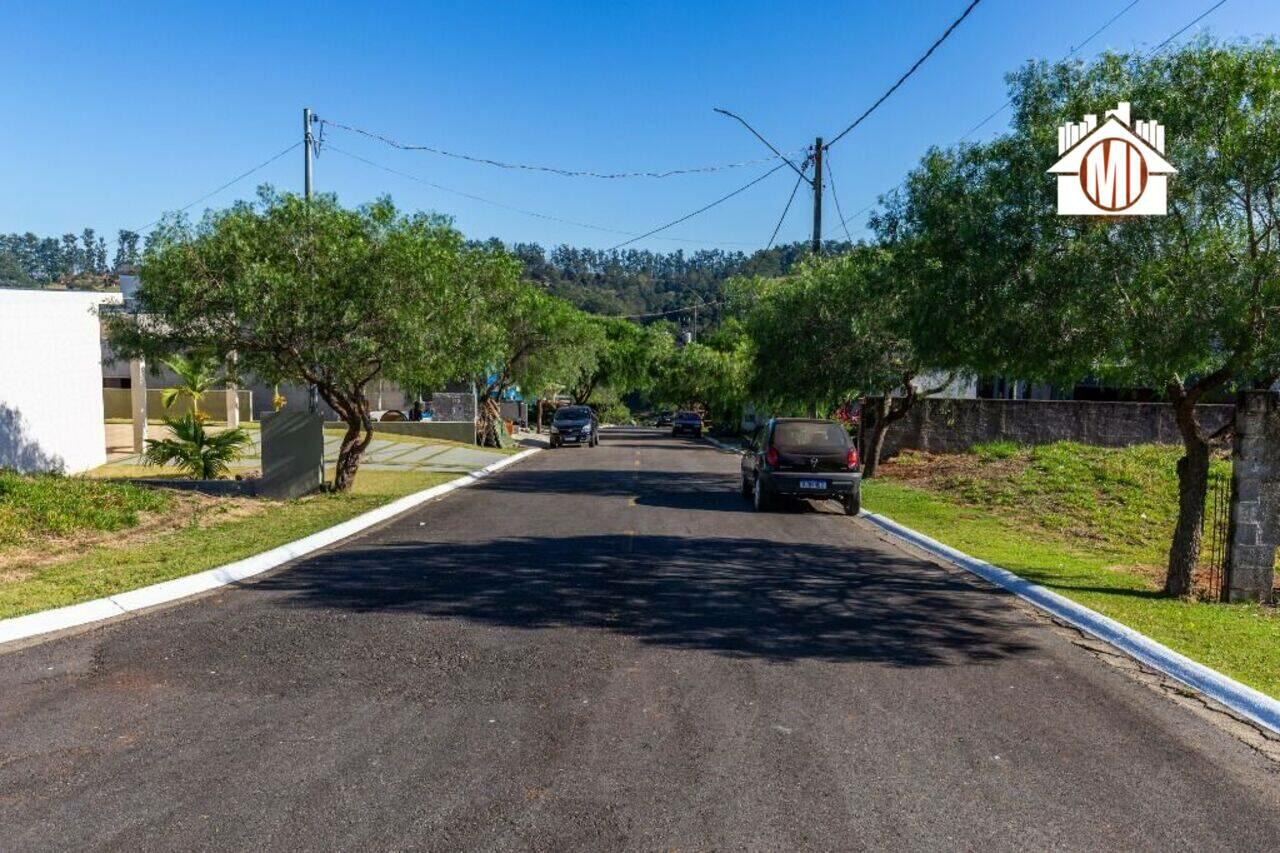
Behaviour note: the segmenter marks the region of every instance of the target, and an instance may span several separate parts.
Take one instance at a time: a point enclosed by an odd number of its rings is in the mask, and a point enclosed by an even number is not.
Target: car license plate
[[[575,442],[579,441],[579,436],[574,436],[566,435],[562,437],[562,441],[569,442]]]
[[[799,485],[800,489],[823,490],[827,488],[827,482],[822,480],[800,480]]]

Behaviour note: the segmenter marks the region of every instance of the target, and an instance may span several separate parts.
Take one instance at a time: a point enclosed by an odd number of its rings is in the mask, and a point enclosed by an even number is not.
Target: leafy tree
[[[813,416],[860,397],[871,397],[875,406],[863,450],[864,476],[874,477],[888,426],[905,416],[919,396],[935,393],[941,388],[917,389],[926,366],[914,344],[909,281],[897,275],[891,252],[863,245],[836,257],[806,260],[786,278],[748,280],[737,285],[738,300],[747,304],[746,323],[755,351],[751,390],[757,398],[772,401],[776,407],[804,407]]]
[[[484,325],[489,358],[480,364],[475,380],[480,399],[480,436],[483,444],[498,444],[499,400],[507,390],[517,386],[538,393],[551,386],[572,387],[593,369],[601,337],[600,330],[586,315],[567,302],[525,282],[513,282],[502,294],[495,294],[494,304]]]
[[[223,361],[234,351],[241,369],[263,376],[313,384],[346,425],[332,485],[338,490],[349,490],[373,433],[366,386],[383,375],[404,387],[431,387],[470,373],[485,353],[481,346],[489,293],[507,290],[519,267],[502,253],[464,247],[462,237],[440,216],[400,214],[387,198],[356,210],[344,209],[330,195],[308,200],[263,189],[257,204],[243,203],[207,215],[197,226],[172,217],[151,234],[142,262],[137,315],[116,314],[108,318],[111,341],[121,356],[207,349]]]
[[[703,342],[692,342],[673,350],[660,371],[652,393],[655,401],[677,407],[700,408],[709,413],[715,422],[736,423],[741,416],[747,400],[747,386],[750,368],[750,341],[735,324],[730,324],[721,334],[704,337]]]
[[[654,385],[660,365],[670,356],[674,342],[667,330],[659,326],[646,327],[621,317],[592,318],[599,328],[597,352],[592,369],[582,372],[579,383],[571,390],[576,403],[583,404],[590,402],[597,389],[608,388],[618,394],[647,391]]]
[[[139,247],[140,235],[132,231],[123,229],[118,231],[116,252],[112,264],[112,268],[118,268],[123,265],[136,265],[139,260]]]
[[[1179,508],[1164,587],[1169,594],[1187,594],[1199,555],[1211,436],[1198,421],[1196,404],[1238,382],[1272,382],[1280,371],[1280,222],[1275,213],[1280,177],[1280,48],[1272,41],[1230,46],[1204,41],[1161,56],[1105,55],[1089,66],[1030,64],[1011,79],[1016,113],[1012,133],[987,145],[930,154],[909,181],[907,191],[878,222],[882,234],[916,255],[922,301],[916,310],[937,316],[923,346],[954,366],[1027,378],[1071,381],[1089,373],[1113,382],[1161,389],[1173,406],[1185,453],[1178,464]],[[1180,172],[1169,181],[1169,215],[1120,219],[1057,217],[1054,210],[1054,183],[1044,172],[1056,157],[1056,125],[1088,113],[1101,115],[1121,100],[1168,125],[1167,157]]]
[[[36,283],[27,272],[19,259],[12,252],[5,250],[0,250],[0,287],[14,287],[18,288],[31,287]]]
[[[194,412],[178,418],[165,418],[165,423],[173,435],[169,438],[147,440],[143,458],[146,465],[164,466],[172,464],[182,469],[193,479],[219,479],[228,473],[230,463],[240,456],[250,437],[245,431],[238,428],[209,433],[205,428],[203,420]]]

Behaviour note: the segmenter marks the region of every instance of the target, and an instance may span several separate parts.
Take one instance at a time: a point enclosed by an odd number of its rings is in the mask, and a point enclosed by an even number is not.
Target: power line
[[[767,250],[772,246],[785,219],[794,200],[796,194],[801,183],[807,179],[802,170],[799,175],[782,213],[774,230],[765,248]]]
[[[757,165],[787,158],[779,151],[776,156],[740,162],[662,171],[642,171],[606,173],[509,162],[450,151],[431,146],[403,143],[383,134],[343,124],[326,119],[319,119],[320,125],[333,127],[373,139],[400,150],[415,151],[424,151],[447,157],[505,169],[543,172],[568,177],[583,177],[604,179],[651,178],[663,178],[680,175],[708,173]]]
[[[184,212],[219,193],[247,177],[264,168],[298,147],[304,143],[298,140],[265,161],[221,185],[217,188],[174,212]],[[131,230],[140,234],[145,232],[159,223],[165,217],[162,216],[144,226]]]
[[[422,184],[444,192],[531,217],[615,235],[639,237],[636,233],[628,231],[571,220],[514,206],[445,186],[409,173],[376,162],[328,144],[328,150],[381,170]],[[695,243],[702,245],[721,245],[739,247],[751,246],[756,244],[740,242],[711,241],[676,237],[662,237],[658,239],[679,242]]]
[[[852,238],[848,230],[845,217],[842,212],[836,189],[829,153],[825,161],[826,168],[832,192],[832,196],[836,206],[837,213],[848,242],[853,243]]]
[[[833,145],[855,128],[868,117],[922,66],[933,53],[974,10],[981,0],[972,0],[959,17],[952,22],[943,33],[913,65],[882,95],[865,111],[848,126],[827,143],[828,148]]]
[[[1152,56],[1226,3],[1228,0],[1218,0],[1187,24],[1180,28],[1145,55],[1148,57]],[[1068,59],[1109,27],[1137,4],[1138,0],[1133,0],[1083,41],[1065,54],[1062,61]],[[1012,98],[968,131],[959,141],[963,141],[988,122],[1012,103]],[[879,203],[879,197],[848,217],[854,219],[870,210]],[[905,179],[879,195],[883,195],[905,185]]]
[[[1141,1],[1133,0],[1077,45],[1072,47],[1062,58],[1060,62],[1065,61],[1075,54],[1112,25]],[[1011,105],[1013,101],[1012,97],[999,107],[971,128],[959,140],[964,141]]]
[[[744,185],[700,208],[677,219],[611,247],[614,250],[654,235],[660,232],[690,219],[722,203],[754,186],[789,164],[784,162],[778,164],[771,169]]]
[[[621,319],[645,319],[655,317],[684,313],[704,308],[714,307],[722,304],[722,299],[710,302],[701,302],[696,305],[663,311],[638,314],[622,315],[598,315]]]
[[[1162,42],[1150,51],[1147,55],[1149,57],[1154,55],[1199,22],[1225,4],[1228,0],[1219,0],[1215,4]]]

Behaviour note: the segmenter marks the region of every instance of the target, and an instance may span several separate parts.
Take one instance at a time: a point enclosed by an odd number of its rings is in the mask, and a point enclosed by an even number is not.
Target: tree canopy
[[[399,213],[388,199],[347,210],[327,195],[311,200],[264,190],[258,201],[207,214],[197,225],[171,218],[152,236],[142,261],[138,314],[112,314],[109,327],[113,344],[122,354],[161,355],[177,351],[208,351],[225,360],[234,354],[241,369],[313,385],[347,425],[333,482],[337,490],[349,488],[372,435],[367,384],[383,375],[405,387],[434,387],[474,371],[490,352],[484,332],[491,294],[510,291],[520,266],[504,253],[465,246],[462,236],[439,216]]]

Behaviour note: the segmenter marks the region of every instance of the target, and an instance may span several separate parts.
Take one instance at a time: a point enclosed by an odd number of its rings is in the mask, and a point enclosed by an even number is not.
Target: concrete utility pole
[[[816,256],[821,254],[822,238],[822,226],[823,154],[823,137],[817,137],[813,148],[814,176],[812,180],[813,194],[813,217],[812,252]]]
[[[313,118],[312,110],[305,107],[303,111],[304,131],[304,195],[307,200],[313,199],[313,148],[314,142],[311,129]]]
[[[304,198],[309,202],[313,197],[313,156],[314,140],[312,134],[313,114],[311,108],[303,108],[304,132]],[[308,408],[310,413],[315,414],[319,412],[319,396],[317,387],[313,384],[308,388]]]

